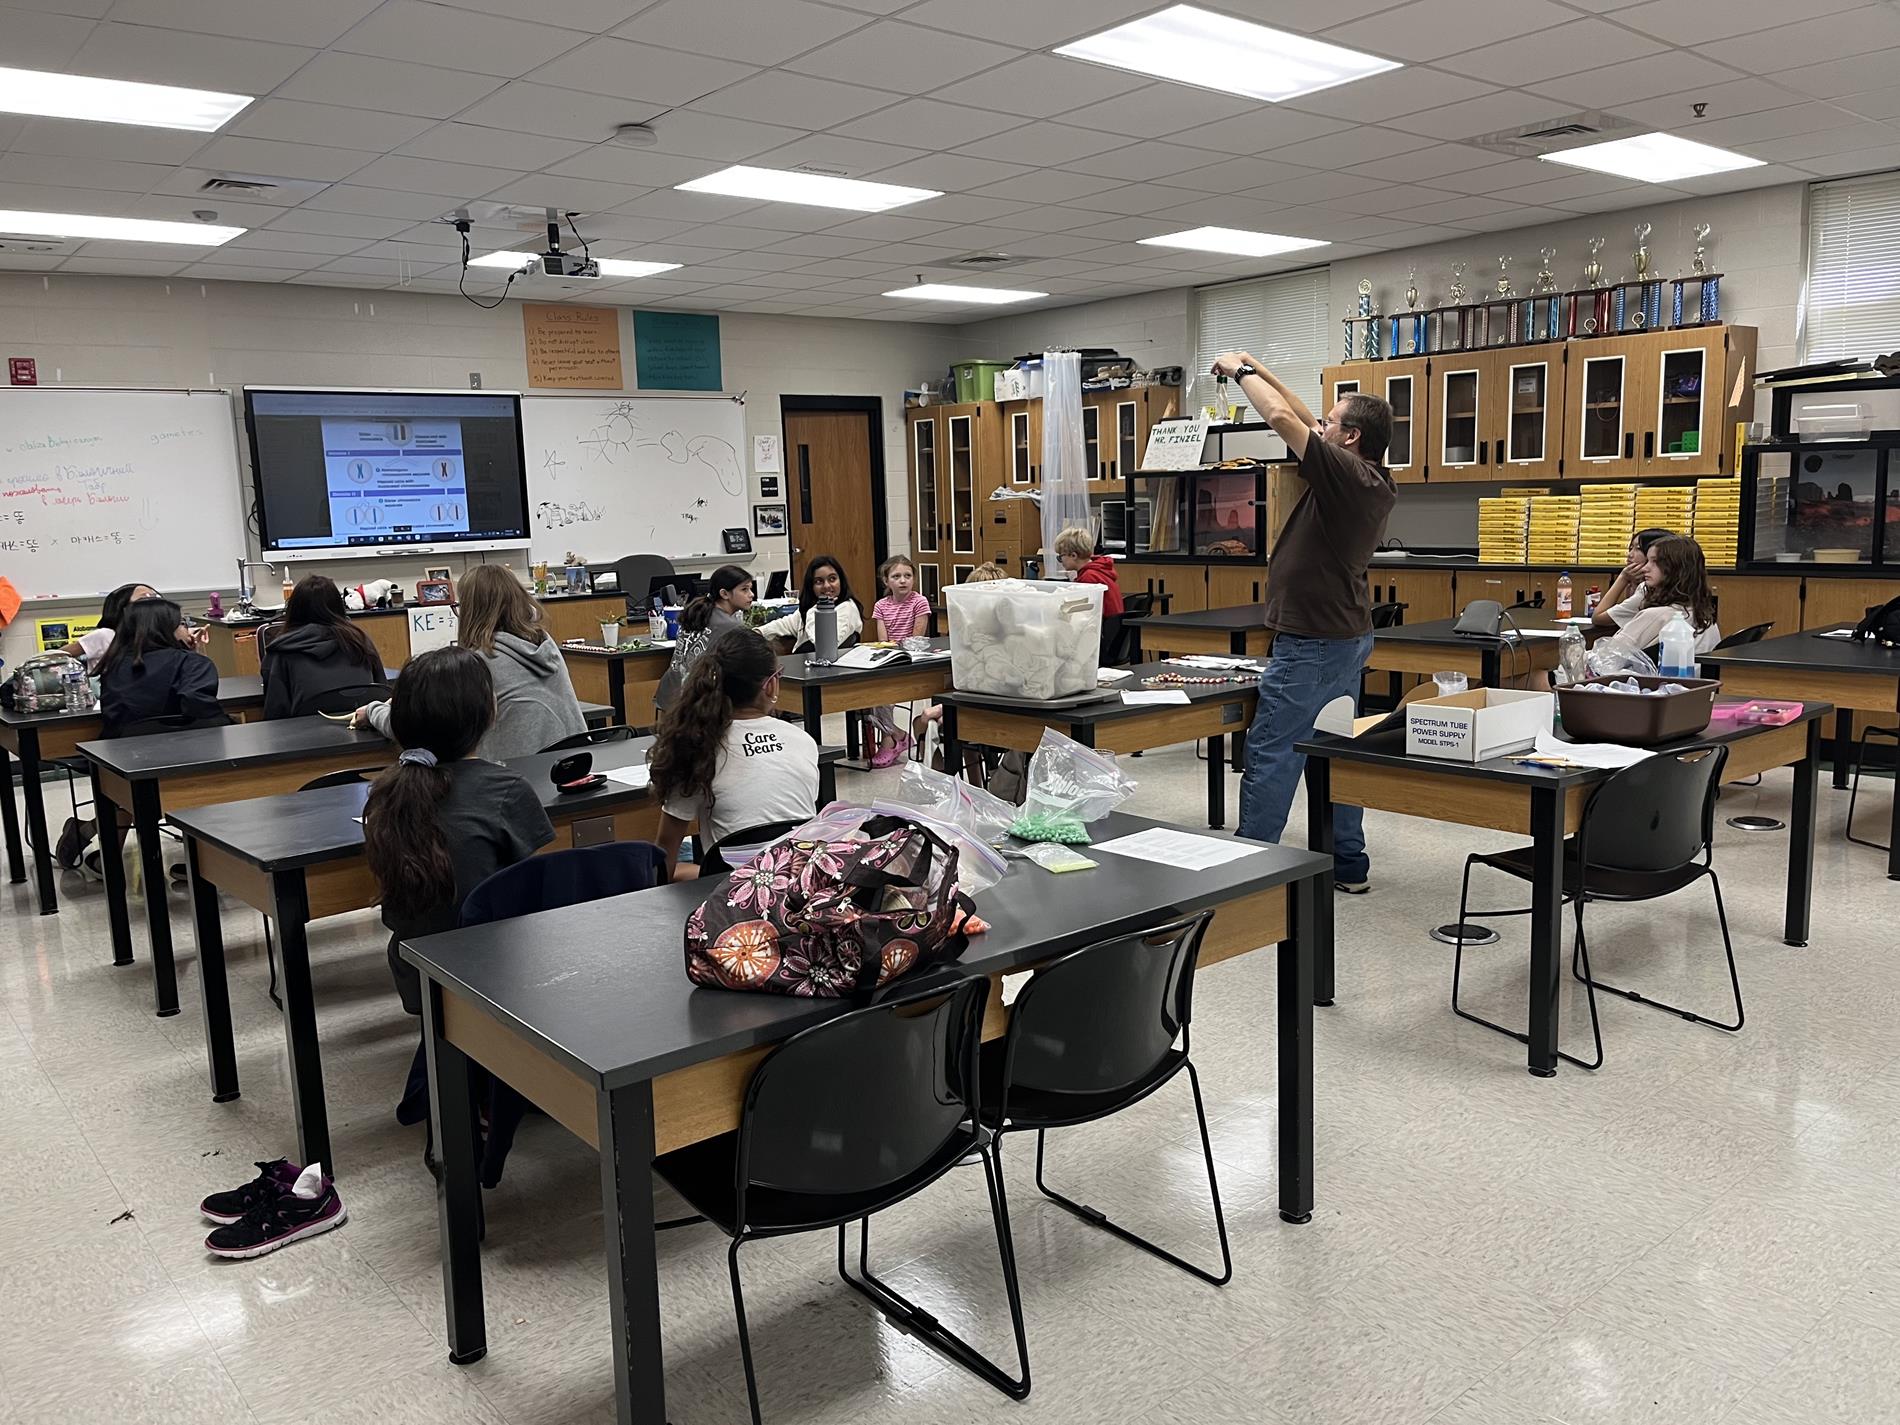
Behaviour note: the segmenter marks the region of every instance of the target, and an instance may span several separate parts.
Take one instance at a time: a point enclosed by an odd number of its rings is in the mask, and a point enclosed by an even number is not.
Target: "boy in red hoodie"
[[[1122,615],[1125,609],[1114,562],[1109,556],[1095,554],[1095,538],[1088,529],[1073,526],[1060,531],[1055,542],[1055,552],[1061,565],[1074,574],[1077,582],[1104,585],[1102,612],[1104,617]]]

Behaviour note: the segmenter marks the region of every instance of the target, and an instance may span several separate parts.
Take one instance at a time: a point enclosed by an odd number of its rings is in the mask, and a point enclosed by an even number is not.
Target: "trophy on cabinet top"
[[[1593,289],[1600,288],[1603,284],[1604,271],[1599,256],[1606,241],[1605,237],[1598,236],[1586,240],[1590,253],[1590,260],[1583,270],[1583,277],[1588,286]]]
[[[1449,304],[1455,306],[1464,305],[1468,293],[1462,281],[1467,267],[1463,261],[1453,264],[1452,273],[1452,281],[1449,291]]]
[[[1534,294],[1546,294],[1556,291],[1557,280],[1552,268],[1552,263],[1557,251],[1553,246],[1539,249],[1542,262],[1542,266],[1536,275]]]
[[[1416,267],[1408,268],[1407,286],[1404,293],[1404,297],[1408,311],[1415,310],[1420,299],[1420,295],[1416,283]]]
[[[1649,280],[1649,253],[1646,242],[1653,229],[1651,223],[1643,222],[1636,225],[1633,230],[1637,243],[1633,256],[1635,271],[1635,280],[1640,283]]]
[[[1499,272],[1496,282],[1496,294],[1499,299],[1509,299],[1516,295],[1509,274],[1509,267],[1514,258],[1508,255],[1502,255],[1498,258]]]
[[[1702,222],[1691,231],[1696,244],[1693,254],[1692,271],[1697,276],[1706,275],[1707,269],[1705,243],[1711,231],[1711,225],[1707,222]]]

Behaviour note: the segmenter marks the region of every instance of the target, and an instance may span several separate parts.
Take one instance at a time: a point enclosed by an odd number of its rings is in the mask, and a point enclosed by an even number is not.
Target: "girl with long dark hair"
[[[679,634],[671,661],[654,697],[656,709],[662,713],[675,701],[689,671],[710,644],[726,632],[746,627],[745,615],[755,598],[753,574],[742,567],[730,564],[715,570],[709,581],[709,591],[687,603],[679,618]]]
[[[293,588],[280,625],[273,625],[260,664],[264,690],[263,716],[269,718],[348,713],[368,700],[386,696],[387,687],[382,657],[369,637],[350,618],[341,593],[330,578],[310,574]]]
[[[112,641],[98,665],[103,736],[113,737],[168,728],[217,725],[230,721],[218,701],[219,673],[208,657],[186,646],[181,637],[183,622],[179,605],[163,598],[149,597],[128,601],[119,617]]]
[[[364,808],[365,858],[382,891],[382,919],[390,931],[389,964],[405,1010],[421,1013],[419,976],[397,956],[397,941],[456,928],[461,902],[487,875],[523,859],[552,840],[555,832],[535,791],[519,774],[474,755],[495,718],[495,699],[487,660],[473,650],[451,646],[418,654],[406,664],[388,706],[389,733],[402,748],[398,761],[377,777]]]
[[[813,610],[822,603],[837,607],[837,638],[841,646],[861,636],[864,627],[862,612],[853,598],[843,565],[838,559],[822,553],[809,562],[801,583],[798,611],[763,625],[758,631],[763,637],[782,644],[786,652],[811,645],[815,642]]]
[[[1598,604],[1593,616],[1593,625],[1613,629],[1619,628],[1643,608],[1649,596],[1644,576],[1649,552],[1658,542],[1675,536],[1673,531],[1659,527],[1651,527],[1637,532],[1632,538],[1624,567],[1619,571]]]
[[[1696,635],[1695,652],[1699,655],[1712,649],[1722,639],[1716,617],[1714,593],[1708,581],[1705,557],[1699,544],[1692,538],[1672,534],[1657,541],[1648,548],[1643,577],[1645,597],[1641,610],[1622,622],[1617,638],[1638,649],[1646,649],[1658,642],[1672,615],[1680,612]]]
[[[780,682],[778,658],[760,634],[747,629],[724,633],[695,663],[674,706],[665,714],[649,756],[652,786],[663,805],[657,844],[675,867],[681,842],[695,821],[707,846],[717,845],[735,832],[775,822],[805,820],[815,812],[818,789],[818,745],[802,727],[775,717]],[[697,874],[696,868],[677,867],[675,877]]]
[[[117,627],[126,607],[132,600],[160,597],[157,590],[146,584],[130,583],[120,585],[105,596],[98,619],[93,629],[66,643],[60,651],[85,661],[89,672],[96,673],[113,639]]]

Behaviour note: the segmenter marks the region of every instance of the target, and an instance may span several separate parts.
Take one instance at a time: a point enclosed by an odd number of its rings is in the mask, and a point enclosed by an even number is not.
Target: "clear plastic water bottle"
[[[1697,676],[1695,653],[1695,635],[1687,620],[1678,609],[1662,629],[1659,671],[1663,677],[1672,679],[1693,678]]]
[[[62,671],[62,686],[65,710],[71,712],[86,712],[92,709],[93,701],[90,683],[83,664],[75,664]]]
[[[1573,608],[1573,583],[1571,574],[1567,570],[1559,576],[1556,587],[1556,616],[1560,619],[1572,617]]]
[[[1586,643],[1582,630],[1574,624],[1566,628],[1560,640],[1559,659],[1556,681],[1559,686],[1567,686],[1583,681],[1589,676]]]

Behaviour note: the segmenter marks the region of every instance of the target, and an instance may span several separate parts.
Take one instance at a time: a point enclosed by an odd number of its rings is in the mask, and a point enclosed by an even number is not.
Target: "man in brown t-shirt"
[[[1280,841],[1305,760],[1294,744],[1312,735],[1319,709],[1340,695],[1357,699],[1371,642],[1370,596],[1365,573],[1395,501],[1395,487],[1383,464],[1391,428],[1391,408],[1380,398],[1355,393],[1341,399],[1318,421],[1296,395],[1248,353],[1225,353],[1214,362],[1214,374],[1237,378],[1250,403],[1285,441],[1306,484],[1271,553],[1265,623],[1275,634],[1271,659],[1260,680],[1257,713],[1247,738],[1247,761],[1241,786],[1240,835],[1271,842]],[[1362,809],[1340,806],[1334,809],[1335,886],[1356,894],[1369,888]]]

